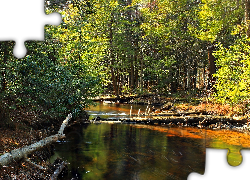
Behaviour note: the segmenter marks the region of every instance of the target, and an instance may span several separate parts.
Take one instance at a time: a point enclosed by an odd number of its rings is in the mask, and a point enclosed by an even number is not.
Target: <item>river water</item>
[[[75,127],[75,129],[67,133],[65,141],[58,142],[55,147],[55,153],[51,160],[52,162],[56,157],[60,157],[64,160],[70,163],[68,174],[61,179],[69,179],[73,178],[91,180],[107,179],[110,180],[139,179],[143,180],[168,179],[187,179],[189,172],[197,172],[203,174],[205,169],[205,147],[220,148],[230,148],[231,152],[229,158],[230,164],[237,165],[241,162],[239,150],[243,147],[249,149],[249,135],[223,130],[214,131],[188,127],[176,127],[128,124],[86,124],[82,127]],[[98,106],[92,107],[88,110],[91,118],[98,116],[105,118],[114,117],[127,117],[130,113],[131,105],[99,104]],[[134,113],[143,112],[150,107],[137,105],[132,107]],[[239,142],[239,136],[246,141]]]
[[[98,116],[102,118],[110,118],[108,119],[117,118],[127,118],[131,115],[141,116],[141,115],[146,113],[147,114],[151,113],[154,108],[158,108],[160,107],[155,107],[151,105],[143,105],[133,104],[135,105],[128,104],[110,103],[97,103],[97,105],[95,106],[91,106],[87,111],[90,116],[90,119],[92,119]]]

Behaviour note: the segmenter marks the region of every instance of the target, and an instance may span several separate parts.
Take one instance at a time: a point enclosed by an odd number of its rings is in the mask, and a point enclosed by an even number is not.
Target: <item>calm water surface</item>
[[[188,138],[171,135],[172,136],[167,136],[167,132],[150,129],[142,126],[119,124],[90,124],[85,126],[79,131],[71,131],[67,136],[66,143],[58,143],[56,146],[56,151],[54,158],[58,156],[69,162],[69,176],[64,179],[69,179],[73,177],[77,177],[80,179],[106,179],[113,180],[136,179],[154,180],[157,179],[187,179],[188,173],[193,172],[203,173],[204,169],[205,153],[204,149],[205,144],[204,139]]]
[[[222,130],[215,131],[200,129],[189,127],[173,127],[145,125],[113,124],[87,124],[82,127],[75,127],[75,129],[67,133],[65,141],[56,143],[55,154],[51,159],[52,162],[56,157],[60,157],[64,160],[70,162],[68,175],[62,179],[69,179],[73,178],[82,179],[100,180],[105,179],[112,180],[137,179],[146,180],[165,179],[169,180],[174,179],[187,179],[189,173],[192,172],[204,173],[205,165],[205,147],[222,148],[230,148],[229,162],[233,165],[238,165],[241,161],[239,149],[244,148],[250,148],[250,139],[248,134],[239,133]],[[105,118],[128,117],[131,109],[131,105],[107,104],[101,104],[88,110],[91,119],[97,116]],[[143,112],[150,107],[138,105],[132,107],[134,113]]]

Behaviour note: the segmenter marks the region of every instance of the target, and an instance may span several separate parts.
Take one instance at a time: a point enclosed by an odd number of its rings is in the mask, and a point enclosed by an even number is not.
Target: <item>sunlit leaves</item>
[[[21,60],[13,59],[9,53],[6,55],[8,67],[8,73],[6,77],[8,84],[8,89],[3,96],[13,100],[16,106],[30,108],[52,118],[62,116],[70,112],[78,112],[91,103],[89,98],[94,97],[100,93],[100,85],[102,77],[98,73],[98,69],[97,56],[99,56],[99,50],[95,48],[98,42],[89,37],[90,32],[88,28],[84,28],[87,23],[84,13],[91,8],[85,6],[86,2],[81,2],[81,8],[75,4],[70,4],[59,10],[63,17],[63,22],[59,27],[51,26],[45,26],[45,42],[27,42],[26,46],[28,50],[27,56]]]
[[[219,50],[214,54],[217,58],[217,64],[219,67],[219,69],[215,76],[217,79],[216,90],[217,88],[217,99],[224,103],[228,102],[232,104],[237,103],[243,102],[244,100],[249,98],[250,92],[250,78],[249,74],[250,70],[250,57],[249,55],[250,51],[250,47],[248,41],[242,40],[238,40],[235,44],[230,46],[229,48],[225,48],[221,45],[218,46]]]
[[[249,60],[248,56],[249,50],[247,43],[240,41],[233,45],[234,40],[244,37],[246,28],[242,22],[244,18],[244,0],[204,0],[200,1],[194,0],[145,0],[123,1],[93,0],[91,1],[72,1],[59,10],[63,18],[63,23],[59,26],[46,26],[45,31],[46,39],[44,43],[28,43],[29,57],[21,61],[9,61],[9,64],[1,67],[8,69],[8,84],[14,94],[20,92],[25,94],[25,98],[19,98],[24,104],[26,97],[28,103],[39,103],[51,109],[59,111],[56,107],[60,107],[62,111],[71,110],[77,106],[89,104],[87,98],[97,95],[101,83],[103,88],[110,87],[111,91],[116,86],[121,89],[132,92],[138,88],[155,89],[159,92],[167,93],[178,88],[186,89],[195,88],[198,76],[197,71],[205,72],[208,67],[207,54],[207,45],[221,43],[216,54],[218,67],[217,80],[218,97],[224,97],[225,101],[237,102],[242,97],[246,97],[249,92]]]
[[[199,20],[199,27],[197,27],[196,32],[197,37],[201,39],[202,40],[207,41],[212,43],[216,41],[225,41],[225,36],[230,35],[231,32],[236,24],[241,22],[243,17],[244,17],[243,1],[239,0],[238,1],[232,0],[221,1],[207,0],[202,0],[202,4],[200,5],[200,9],[197,11]]]

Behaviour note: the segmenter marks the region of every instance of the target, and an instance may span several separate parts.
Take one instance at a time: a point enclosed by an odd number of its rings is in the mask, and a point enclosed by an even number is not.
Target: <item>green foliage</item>
[[[45,31],[45,42],[27,42],[26,45],[28,52],[26,57],[20,60],[13,58],[8,46],[2,44],[1,49],[5,52],[1,54],[2,66],[6,75],[0,79],[7,82],[6,90],[1,93],[2,99],[8,100],[11,108],[14,102],[15,106],[24,107],[22,106],[29,107],[36,111],[43,112],[43,114],[53,118],[63,116],[68,113],[73,113],[76,115],[84,108],[88,106],[92,103],[91,98],[97,96],[100,92],[102,77],[98,74],[99,70],[98,65],[95,60],[94,55],[88,55],[89,50],[92,54],[91,50],[92,44],[81,39],[81,27],[76,26],[76,22],[80,24],[85,19],[72,20],[72,18],[78,18],[79,13],[77,8],[70,6],[64,10],[66,11],[61,10],[61,13],[64,14],[66,19],[71,19],[71,21],[67,21],[63,23],[58,27],[50,26],[46,26]]]
[[[218,43],[215,55],[217,59],[217,99],[223,102],[237,103],[246,100],[249,94],[249,50],[248,41],[243,39],[246,28],[243,21],[244,17],[244,1],[240,0],[235,1],[231,0],[204,0],[200,1],[192,0],[182,0],[178,1],[170,0],[144,1],[146,0],[120,1],[113,0],[71,1],[60,0],[59,4],[47,3],[46,8],[47,13],[58,11],[62,14],[63,21],[59,27],[45,26],[45,42],[27,42],[28,54],[24,59],[18,60],[13,57],[11,51],[14,43],[8,42],[0,43],[1,97],[22,106],[30,106],[34,109],[41,110],[53,117],[63,115],[68,112],[79,111],[91,103],[90,99],[104,91],[118,97],[121,94],[153,92],[154,93],[167,94],[180,90],[195,90],[199,84],[199,88],[204,87],[197,80],[203,78],[203,85],[206,81],[205,72],[208,68],[207,46]]]
[[[240,103],[249,98],[250,92],[250,54],[249,56],[250,50],[249,41],[244,39],[239,39],[232,45],[228,48],[223,47],[220,43],[218,46],[218,49],[215,54],[217,60],[217,64],[219,68],[215,76],[217,79],[216,90],[217,88],[216,98],[223,103],[229,103],[232,105],[236,103]]]
[[[53,62],[45,56],[41,59],[36,56],[27,56],[27,58],[23,60],[18,63],[17,73],[21,84],[22,84],[18,90],[18,99],[21,104],[28,104],[34,107],[43,107],[45,114],[50,114],[56,116],[64,115],[70,112],[79,111],[85,107],[89,105],[89,98],[95,96],[98,92],[98,88],[97,86],[100,80],[98,77],[92,76],[87,73],[88,67],[82,64],[75,62],[71,67],[58,64]]]
[[[244,1],[238,0],[239,1],[231,0],[220,0],[216,1],[212,0],[202,0],[202,3],[196,11],[197,16],[197,21],[199,22],[198,26],[197,26],[190,24],[189,28],[193,30],[198,38],[204,41],[210,42],[213,43],[216,41],[221,41],[219,42],[227,43],[231,41],[229,40],[234,38],[231,34],[231,32],[236,24],[242,23],[241,22],[244,16],[244,4],[243,6]]]

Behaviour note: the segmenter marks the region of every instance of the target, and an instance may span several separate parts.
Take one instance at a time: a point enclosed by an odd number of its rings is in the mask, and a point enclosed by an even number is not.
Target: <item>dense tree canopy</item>
[[[217,99],[224,102],[236,103],[246,101],[249,96],[249,86],[250,82],[249,69],[249,36],[250,2],[246,0],[111,0],[62,1],[46,1],[46,12],[58,11],[63,16],[63,21],[60,26],[45,26],[45,42],[27,42],[28,54],[24,59],[15,59],[11,53],[13,42],[0,42],[1,96],[7,102],[13,102],[17,105],[28,105],[37,110],[50,111],[53,116],[63,115],[69,111],[78,111],[90,104],[90,98],[103,93],[113,94],[117,97],[128,94],[143,93],[168,94],[181,90],[197,90],[213,92]]]

